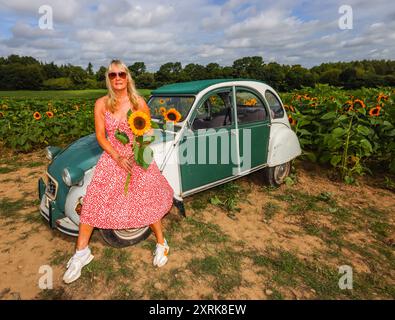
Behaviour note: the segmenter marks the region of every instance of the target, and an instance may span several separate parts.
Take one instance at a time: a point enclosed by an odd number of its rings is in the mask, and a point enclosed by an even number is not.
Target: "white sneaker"
[[[163,245],[158,243],[156,245],[156,249],[153,254],[154,254],[153,265],[159,267],[161,267],[167,263],[168,259],[167,254],[168,256],[169,251],[169,247],[167,242],[165,238],[164,240],[164,244]]]
[[[78,257],[76,253],[71,257],[67,264],[67,270],[64,275],[63,278],[64,282],[68,284],[78,279],[81,275],[81,269],[92,261],[94,257],[91,253],[90,249],[88,249],[86,255],[85,253],[82,257]]]

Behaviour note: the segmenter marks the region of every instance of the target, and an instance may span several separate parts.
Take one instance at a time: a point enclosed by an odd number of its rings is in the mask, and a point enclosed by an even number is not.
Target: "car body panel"
[[[265,97],[265,90],[272,92],[279,100],[283,110],[283,105],[280,98],[274,89],[262,82],[249,79],[212,79],[167,85],[152,91],[152,95],[191,95],[195,98],[185,118],[175,126],[175,130],[169,129],[165,131],[153,129],[157,139],[150,145],[154,152],[154,159],[162,173],[174,190],[174,198],[181,201],[185,197],[235,179],[267,166],[275,166],[289,161],[301,154],[300,146],[296,134],[292,131],[285,111],[281,118],[273,119],[268,102]],[[80,198],[86,194],[86,189],[92,179],[97,162],[102,154],[103,150],[98,143],[95,132],[72,143],[57,154],[49,165],[46,174],[55,181],[57,186],[56,199],[49,197],[47,190],[49,184],[39,180],[40,211],[52,227],[71,235],[78,235],[79,216],[75,209]],[[199,107],[209,95],[215,92],[223,92],[228,91],[234,119],[238,116],[236,93],[238,89],[248,90],[255,94],[266,108],[267,116],[262,120],[246,123],[241,123],[234,121],[229,125],[199,133],[195,136],[191,136],[193,120]],[[196,152],[197,148],[192,148],[196,151],[192,157],[196,163],[184,163],[185,158],[183,154],[188,141],[198,142],[200,138],[206,141],[205,151],[207,161],[210,154],[209,143],[217,140],[215,156],[220,160],[222,143],[228,142],[230,147],[228,155],[229,163],[225,164],[217,163],[211,163],[199,164],[203,157]],[[63,182],[62,174],[65,167],[72,169],[77,167],[84,171],[84,177],[80,184],[69,187]],[[251,144],[249,161],[246,157],[248,151],[245,147]]]

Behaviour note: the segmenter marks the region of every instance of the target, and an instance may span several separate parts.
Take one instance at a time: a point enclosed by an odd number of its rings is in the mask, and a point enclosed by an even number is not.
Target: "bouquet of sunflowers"
[[[159,128],[159,125],[151,120],[149,115],[142,111],[138,111],[132,112],[130,109],[127,114],[128,124],[133,134],[132,148],[135,161],[139,165],[145,169],[147,169],[153,160],[153,151],[148,145],[155,140],[155,136],[150,136],[144,135],[153,128]],[[164,106],[161,112],[164,119],[164,123],[163,130],[166,130],[166,123],[170,122],[173,124],[177,122],[181,119],[180,113],[174,109],[165,110]],[[114,135],[116,139],[126,146],[130,141],[128,135],[124,132],[117,129]],[[129,171],[125,184],[124,190],[125,196],[127,193],[131,175]]]

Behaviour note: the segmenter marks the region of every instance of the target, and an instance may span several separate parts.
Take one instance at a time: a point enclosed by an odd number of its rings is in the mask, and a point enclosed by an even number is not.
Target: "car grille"
[[[46,193],[50,198],[55,199],[56,195],[57,187],[57,185],[54,179],[53,179],[48,175],[47,174],[48,180],[48,181],[46,189]]]

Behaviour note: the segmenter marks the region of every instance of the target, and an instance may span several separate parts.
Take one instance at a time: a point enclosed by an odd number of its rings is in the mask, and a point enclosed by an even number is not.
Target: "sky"
[[[42,62],[79,65],[85,68],[90,61],[96,70],[101,66],[107,66],[112,59],[122,59],[128,66],[137,61],[144,61],[148,71],[156,72],[163,63],[180,61],[183,67],[190,63],[205,65],[212,62],[225,66],[232,65],[234,60],[247,56],[261,56],[266,63],[274,61],[283,64],[299,64],[308,68],[326,62],[347,61],[367,59],[395,59],[395,2],[388,0],[338,0],[320,1],[278,0],[274,1],[258,0],[112,0],[97,1],[86,0],[0,0],[0,57],[15,54],[34,57]],[[44,5],[48,5],[52,13],[52,29],[48,28],[51,16],[48,10],[38,11]],[[348,12],[338,12],[343,5],[348,5]],[[347,23],[347,28],[339,27],[339,20]],[[352,26],[350,13],[352,9]]]

